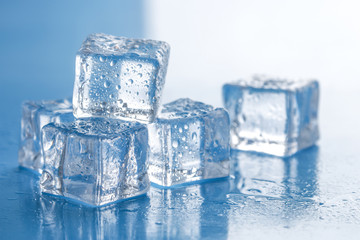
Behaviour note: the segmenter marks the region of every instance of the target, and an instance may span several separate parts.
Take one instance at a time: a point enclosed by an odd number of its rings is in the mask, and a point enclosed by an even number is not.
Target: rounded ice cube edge
[[[59,195],[57,195],[45,192],[40,192],[43,198],[44,196],[53,198],[55,200],[59,200],[68,202],[73,204],[80,205],[85,207],[94,208],[102,208],[112,206],[120,203],[129,201],[137,199],[142,198],[148,197],[148,192],[150,188],[150,184],[149,186],[143,193],[139,193],[139,194],[125,199],[121,199],[117,200],[116,201],[98,205],[91,204],[83,201],[72,198],[67,197]]]
[[[160,189],[174,189],[181,188],[193,185],[199,185],[208,183],[221,181],[225,181],[231,178],[231,176],[230,174],[225,176],[219,177],[209,178],[197,180],[186,182],[169,185],[162,185],[151,181],[150,184],[153,187]]]

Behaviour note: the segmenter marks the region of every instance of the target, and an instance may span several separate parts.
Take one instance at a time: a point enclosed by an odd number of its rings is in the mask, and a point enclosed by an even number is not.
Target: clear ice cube
[[[148,125],[149,133],[149,144],[150,148],[149,161],[149,171],[150,181],[161,186],[170,186],[200,180],[215,178],[225,177],[229,175],[229,154],[230,150],[229,139],[229,117],[227,111],[221,108],[214,109],[212,106],[186,99],[180,99],[164,105],[162,110],[154,123]]]
[[[149,181],[147,171],[147,165],[148,133],[145,125],[134,122],[127,122],[116,120],[91,118],[86,120],[77,120],[73,123],[61,124],[50,124],[45,126],[42,130],[42,145],[44,156],[44,169],[41,177],[40,188],[42,192],[65,197],[83,202],[93,206],[99,206],[144,194],[148,191],[149,185]]]
[[[65,122],[70,122],[74,120],[71,99],[63,99],[65,100],[41,101],[27,101],[23,103],[22,108],[21,131],[21,138],[18,156],[18,161],[21,166],[34,170],[41,173],[43,165],[43,160],[40,145],[40,132],[41,128],[49,123],[54,122],[60,123]]]
[[[77,118],[92,117],[105,117],[129,120],[134,119],[139,121],[148,122],[153,121],[157,113],[164,84],[170,50],[169,46],[166,42],[152,40],[132,39],[102,34],[92,34],[87,37],[77,54],[76,59],[76,73],[73,96],[74,114]]]
[[[319,83],[315,80],[300,80],[296,81],[283,79],[272,78],[268,78],[264,76],[255,76],[251,79],[247,80],[241,80],[232,84],[225,84],[223,87],[223,96],[225,108],[229,111],[231,123],[231,147],[240,150],[261,152],[282,157],[291,155],[316,143],[319,138],[318,121]]]

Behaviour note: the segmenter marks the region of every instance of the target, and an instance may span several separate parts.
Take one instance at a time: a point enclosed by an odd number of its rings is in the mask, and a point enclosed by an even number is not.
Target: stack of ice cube
[[[148,191],[151,181],[163,186],[170,186],[207,179],[229,176],[229,117],[227,111],[187,99],[182,99],[165,105],[159,116],[161,96],[165,81],[170,49],[168,44],[161,41],[132,39],[102,34],[92,34],[87,37],[76,56],[76,72],[72,104],[68,100],[33,102],[24,103],[23,108],[21,146],[19,152],[19,162],[21,166],[32,169],[41,173],[40,188],[41,192],[67,198],[94,206],[100,206],[144,194]],[[150,179],[148,175],[148,165],[150,165]]]

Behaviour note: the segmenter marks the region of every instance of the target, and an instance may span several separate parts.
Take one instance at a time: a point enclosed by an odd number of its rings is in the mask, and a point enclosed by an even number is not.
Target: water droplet
[[[178,152],[178,156],[181,158],[183,156],[182,152]]]
[[[143,75],[142,74],[142,73],[138,73],[138,75],[141,79]]]
[[[129,79],[129,81],[132,85],[134,83],[133,79]]]
[[[187,130],[188,129],[188,125],[184,125],[184,129]]]
[[[122,101],[124,100],[120,99],[117,101],[121,104],[124,102]]]
[[[114,61],[111,61],[110,64],[110,66],[114,66],[115,62],[114,64]]]
[[[182,138],[183,141],[186,141],[186,139],[184,135]]]
[[[140,64],[136,65],[140,68],[142,68],[142,64]]]
[[[104,62],[105,60],[101,55],[99,58],[100,62]]]
[[[111,83],[109,81],[105,81],[104,83],[104,87],[109,88]]]
[[[192,134],[192,139],[195,141],[197,138],[197,134],[198,133],[194,132]]]
[[[183,131],[183,130],[180,126],[179,131],[181,134]]]
[[[123,106],[123,108],[127,108],[127,103],[124,103]]]
[[[100,102],[100,107],[104,108],[105,106],[106,108],[107,103],[106,102],[102,102],[101,104]]]
[[[115,76],[117,79],[120,75],[119,74],[115,74]]]
[[[116,85],[116,90],[120,90],[121,88],[121,86],[120,85]]]
[[[112,94],[110,94],[109,97],[111,99],[115,96]]]
[[[137,95],[139,95],[139,92],[136,92]]]
[[[176,140],[172,142],[172,146],[175,148],[179,147],[177,146],[179,145],[177,140]]]

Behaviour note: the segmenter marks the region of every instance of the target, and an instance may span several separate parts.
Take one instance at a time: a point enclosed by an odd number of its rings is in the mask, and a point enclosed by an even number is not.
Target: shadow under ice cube
[[[44,127],[42,131],[42,144],[44,155],[44,168],[41,179],[40,186],[42,192],[65,197],[83,202],[94,206],[98,206],[133,197],[146,193],[149,187],[149,183],[146,160],[147,159],[148,135],[146,127],[139,123],[114,120],[98,119],[89,119],[87,120],[78,120],[73,123],[57,125],[58,124],[50,124]]]
[[[240,150],[261,152],[282,157],[292,155],[301,150],[314,145],[319,138],[318,121],[319,83],[315,80],[301,81],[288,81],[284,79],[274,79],[261,76],[256,76],[249,80],[241,80],[236,83],[223,85],[223,96],[225,108],[229,111],[231,123],[231,147]]]
[[[170,49],[169,45],[165,42],[152,40],[132,39],[102,34],[92,34],[87,37],[77,54],[76,59],[76,73],[73,96],[74,111],[74,115],[79,118],[90,117],[106,117],[120,119],[134,119],[145,122],[152,122],[156,116],[160,102],[161,95],[165,80]]]
[[[229,175],[229,156],[230,152],[229,139],[229,117],[227,111],[221,108],[213,109],[213,107],[202,103],[193,101],[189,99],[180,99],[164,105],[162,110],[155,122],[148,126],[149,132],[149,144],[150,148],[149,161],[149,171],[150,181],[161,186],[170,186],[200,180],[215,178],[225,177]]]
[[[41,173],[43,165],[43,159],[41,154],[40,139],[40,132],[42,127],[52,122],[60,123],[73,121],[72,106],[71,101],[64,99],[65,100],[42,101],[27,101],[23,103],[22,108],[21,131],[21,138],[18,159],[20,166],[34,170]]]

